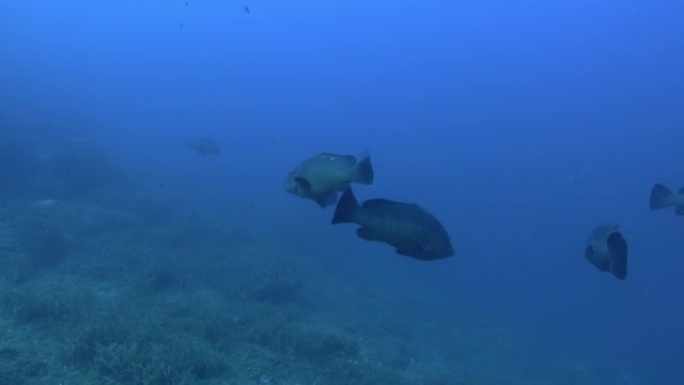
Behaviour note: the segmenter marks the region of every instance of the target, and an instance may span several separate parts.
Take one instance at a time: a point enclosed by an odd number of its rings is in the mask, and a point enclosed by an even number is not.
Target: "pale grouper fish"
[[[448,258],[455,254],[449,236],[443,226],[435,217],[419,206],[415,204],[399,202],[386,199],[372,199],[359,204],[350,187],[343,194],[338,203],[332,222],[333,224],[344,223],[354,223],[362,226],[357,229],[357,235],[364,240],[382,242],[395,247],[398,254],[426,261]]]
[[[338,193],[349,187],[351,183],[372,184],[374,180],[374,173],[369,156],[365,156],[358,161],[353,155],[342,155],[324,152],[302,162],[290,173],[284,183],[283,190],[303,198],[311,199],[323,207],[336,203],[338,198]]]
[[[628,246],[617,225],[611,224],[602,224],[594,229],[589,236],[585,253],[586,260],[598,269],[603,272],[609,273],[620,280],[625,280],[627,275],[627,266]]]

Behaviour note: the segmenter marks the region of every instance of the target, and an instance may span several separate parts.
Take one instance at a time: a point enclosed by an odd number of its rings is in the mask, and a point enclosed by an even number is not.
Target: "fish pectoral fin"
[[[356,232],[357,236],[362,239],[370,241],[381,241],[381,239],[370,229],[366,227],[359,227]]]
[[[328,206],[336,203],[338,198],[337,193],[333,193],[319,198],[314,200],[318,203],[319,207],[320,206],[324,208]]]
[[[397,253],[407,256],[420,259],[430,254],[426,243],[422,241],[418,241],[401,248],[397,249]]]
[[[416,244],[417,249],[425,253],[429,253],[430,251],[430,242],[426,240],[421,240],[423,241],[418,241]]]
[[[305,190],[307,191],[311,191],[312,190],[312,186],[310,182],[306,179],[302,177],[295,177],[294,179],[297,184]]]

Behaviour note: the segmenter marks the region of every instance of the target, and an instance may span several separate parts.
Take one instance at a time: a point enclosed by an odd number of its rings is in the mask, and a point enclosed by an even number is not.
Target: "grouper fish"
[[[304,161],[291,171],[285,181],[283,187],[284,191],[316,202],[321,208],[337,203],[338,193],[349,187],[351,183],[372,184],[374,180],[374,173],[369,156],[365,156],[358,160],[353,155],[342,155],[325,152],[319,154]]]
[[[455,254],[448,234],[439,221],[432,215],[416,204],[399,202],[386,199],[372,199],[359,204],[351,189],[347,188],[343,193],[338,203],[332,220],[332,224],[345,223],[354,223],[360,225],[357,231],[357,235],[364,240],[382,242],[395,247],[398,254],[425,261],[448,258]]]
[[[676,193],[662,184],[656,182],[651,190],[649,206],[652,211],[664,209],[670,207],[674,207],[675,213],[677,215],[684,215],[684,187],[680,188]]]
[[[619,280],[625,280],[627,276],[627,268],[628,246],[617,225],[611,224],[603,224],[596,227],[589,235],[585,252],[585,257],[587,261],[599,270],[611,274]]]

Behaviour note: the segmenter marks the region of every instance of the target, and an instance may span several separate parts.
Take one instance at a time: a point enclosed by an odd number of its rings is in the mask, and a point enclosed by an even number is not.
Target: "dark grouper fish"
[[[349,187],[351,183],[372,184],[374,179],[374,173],[369,156],[365,156],[359,162],[353,155],[341,155],[329,153],[321,153],[300,163],[288,176],[282,188],[287,192],[305,198],[313,200],[323,207],[337,202],[338,193]]]
[[[625,280],[627,275],[627,266],[628,246],[617,225],[609,224],[603,224],[594,229],[591,233],[588,239],[585,251],[585,257],[587,261],[603,272],[607,272],[621,280]]]
[[[674,207],[676,215],[684,215],[684,187],[678,190],[680,191],[674,192],[662,184],[657,183],[652,187],[651,192],[649,206],[652,211],[664,209],[670,207]]]
[[[455,254],[449,237],[446,231],[438,220],[418,205],[393,201],[385,199],[372,199],[359,204],[352,191],[349,187],[343,194],[338,203],[332,222],[333,224],[344,223],[355,223],[361,226],[357,230],[357,235],[364,240],[383,242],[396,248],[397,253],[417,259],[426,261],[447,258]]]

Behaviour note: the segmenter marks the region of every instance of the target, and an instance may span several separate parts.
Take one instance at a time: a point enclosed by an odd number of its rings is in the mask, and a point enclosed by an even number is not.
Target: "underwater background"
[[[259,385],[679,385],[684,384],[684,223],[672,212],[651,212],[647,203],[653,183],[684,187],[684,4],[671,0],[484,1],[366,1],[170,0],[68,1],[26,0],[1,2],[0,45],[0,385],[65,384],[187,385],[192,384]],[[351,225],[329,225],[333,211],[283,192],[283,180],[301,160],[324,151],[346,154],[372,154],[376,183],[354,188],[360,200],[379,197],[417,203],[438,217],[449,233],[457,255],[429,263],[401,256],[386,245],[358,240]],[[587,235],[604,221],[618,224],[629,245],[629,276],[624,282],[598,271],[583,258]],[[220,145],[221,155],[204,157],[187,149],[186,141],[207,136]]]

